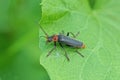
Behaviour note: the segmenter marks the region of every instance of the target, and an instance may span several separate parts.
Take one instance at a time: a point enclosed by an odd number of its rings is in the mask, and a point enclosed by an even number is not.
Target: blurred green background
[[[39,59],[40,57],[40,52],[38,46],[38,32],[39,24],[38,24],[41,17],[41,8],[40,4],[41,0],[0,0],[0,80],[49,80],[49,77],[47,73],[44,68],[40,65]]]

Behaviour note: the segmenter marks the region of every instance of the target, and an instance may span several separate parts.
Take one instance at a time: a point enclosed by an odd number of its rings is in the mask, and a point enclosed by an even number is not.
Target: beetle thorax
[[[54,35],[52,39],[54,42],[58,41],[58,35]]]

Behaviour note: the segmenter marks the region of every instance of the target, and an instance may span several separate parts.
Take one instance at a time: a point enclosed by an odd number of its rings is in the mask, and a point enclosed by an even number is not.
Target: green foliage
[[[57,45],[58,46],[56,50],[47,58],[46,57],[47,53],[50,51],[53,46],[53,44],[52,43],[47,45],[45,44],[45,40],[44,38],[40,38],[40,48],[43,54],[41,56],[40,60],[40,64],[44,66],[48,73],[51,79],[52,80],[119,80],[120,78],[120,62],[119,64],[120,58],[120,37],[119,39],[120,33],[120,4],[120,0],[43,0],[41,4],[42,6],[42,18],[40,22],[40,23],[49,35],[56,34],[62,31],[63,30],[66,32],[71,32],[76,33],[80,30],[80,34],[77,38],[77,40],[79,40],[83,41],[86,45],[86,49],[82,49],[78,50],[86,57],[83,58],[74,52],[74,49],[67,47],[65,47],[66,51],[70,54],[68,54],[70,58],[70,62],[68,62],[64,56],[64,51],[59,47],[61,46]],[[44,34],[40,29],[40,36]]]
[[[40,19],[41,13],[41,6],[39,5],[41,0],[0,0],[0,80],[49,80],[49,77],[47,73],[43,67],[39,64],[40,51],[38,47],[38,30],[39,26],[38,23]]]

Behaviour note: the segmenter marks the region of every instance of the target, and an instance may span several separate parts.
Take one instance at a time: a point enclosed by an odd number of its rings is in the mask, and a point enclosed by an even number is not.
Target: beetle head
[[[51,37],[47,37],[47,42],[51,42],[53,38],[53,36],[49,36]]]

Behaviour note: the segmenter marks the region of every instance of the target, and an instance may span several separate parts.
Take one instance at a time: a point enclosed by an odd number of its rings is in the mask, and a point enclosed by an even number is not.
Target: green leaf
[[[10,60],[6,63],[3,63],[7,65],[3,66],[2,68],[0,64],[0,80],[35,80],[33,79],[38,80],[49,80],[49,78],[47,76],[45,71],[43,67],[39,65],[38,60],[33,59],[35,58],[38,59],[38,58],[34,56],[36,54],[35,50],[34,53],[34,55],[33,54],[32,56],[33,52],[32,49],[28,48],[30,50],[28,51],[26,50],[20,52],[22,53],[19,53],[12,57],[12,59],[8,59]],[[29,55],[28,53],[29,51]]]
[[[51,55],[49,57],[45,57],[48,53],[53,47],[53,43],[50,43],[46,46],[45,39],[40,37],[40,43],[39,45],[42,53],[40,60],[40,64],[44,66],[48,73],[51,79],[52,80],[119,80],[120,76],[120,62],[119,64],[120,58],[120,37],[119,39],[120,33],[120,4],[120,0],[69,0],[43,0],[41,4],[42,6],[42,18],[40,22],[41,25],[49,35],[55,34],[59,34],[63,29],[66,33],[68,32],[72,32],[76,34],[79,30],[80,31],[80,35],[75,39],[82,41],[86,44],[86,48],[84,49],[79,49],[79,50],[85,57],[83,58],[76,53],[75,54],[75,49],[74,49],[70,47],[64,46],[70,58],[70,61],[68,62],[64,55],[64,51],[57,43],[57,49],[53,51]],[[44,34],[40,29],[40,36],[44,35]]]
[[[43,67],[39,63],[39,61],[40,51],[38,47],[38,25],[37,23],[41,16],[40,17],[41,12],[41,8],[39,4],[42,1],[40,0],[4,0],[0,0],[0,80],[49,80],[49,78],[47,73]]]

